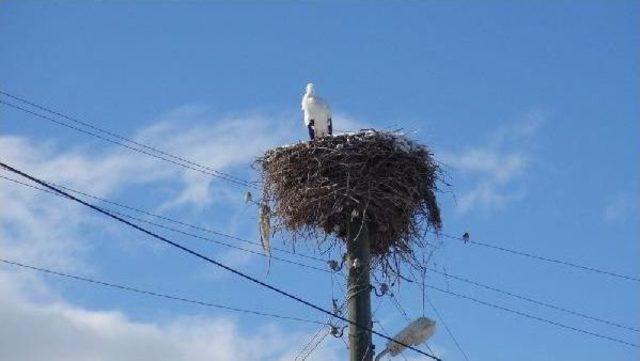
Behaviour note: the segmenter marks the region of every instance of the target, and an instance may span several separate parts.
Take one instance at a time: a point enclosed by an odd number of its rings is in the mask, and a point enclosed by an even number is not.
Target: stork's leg
[[[312,122],[306,127],[308,127],[309,135],[311,140],[314,140],[315,138],[315,132],[313,126],[313,122]]]
[[[328,120],[328,135],[331,136],[332,134],[332,120],[330,117]]]

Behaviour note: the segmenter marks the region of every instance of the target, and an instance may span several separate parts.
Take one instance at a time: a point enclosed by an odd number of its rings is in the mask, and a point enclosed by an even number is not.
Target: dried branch
[[[263,201],[271,207],[274,216],[273,232],[285,230],[293,234],[294,242],[305,240],[318,242],[317,247],[326,241],[338,242],[347,240],[350,224],[367,221],[369,225],[373,263],[385,276],[398,275],[403,264],[415,269],[419,264],[413,253],[413,248],[422,248],[426,246],[422,241],[424,233],[431,228],[437,231],[441,228],[441,217],[436,198],[437,185],[442,179],[442,173],[428,148],[413,142],[400,133],[368,131],[354,134],[339,135],[269,150],[257,162],[263,173]]]

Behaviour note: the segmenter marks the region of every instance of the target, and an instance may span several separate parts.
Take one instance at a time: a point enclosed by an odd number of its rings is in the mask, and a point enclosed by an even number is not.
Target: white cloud
[[[162,144],[162,148],[166,151],[214,169],[233,169],[240,165],[248,168],[255,159],[267,149],[298,139],[306,139],[306,129],[294,114],[283,114],[267,115],[254,113],[239,115],[229,115],[216,120],[204,107],[184,107],[171,112],[152,126],[139,132],[136,139],[148,144]],[[182,172],[180,176],[184,187],[178,196],[160,206],[162,210],[185,205],[194,206],[204,206],[211,203],[214,193],[218,200],[226,200],[236,202],[239,198],[231,198],[236,195],[228,186],[217,179],[194,172]],[[337,113],[334,123],[342,129],[352,130],[362,128],[362,124],[347,115]],[[218,181],[218,187],[212,188],[213,181]]]
[[[519,182],[522,176],[532,163],[532,158],[527,151],[527,142],[537,131],[543,122],[543,116],[538,112],[530,112],[523,120],[513,125],[503,127],[494,132],[486,144],[472,147],[456,152],[442,152],[441,159],[448,166],[454,169],[459,177],[468,181],[471,185],[468,189],[462,190],[458,198],[457,207],[462,214],[478,208],[485,210],[500,209],[510,202],[521,198],[525,191],[525,185]]]
[[[49,289],[40,278],[9,271],[4,265],[0,269],[0,359],[5,360],[251,360],[259,359],[292,360],[296,347],[309,336],[284,331],[269,325],[241,332],[231,319],[210,317],[186,318],[178,317],[166,323],[136,322],[121,312],[89,310],[69,303]],[[156,200],[165,207],[199,207],[215,201],[236,201],[241,198],[225,182],[113,146],[98,150],[86,147],[69,148],[55,142],[41,143],[22,136],[4,135],[0,137],[0,152],[4,162],[51,181],[106,197],[112,197],[136,185],[153,185],[162,190]],[[94,247],[89,229],[100,229],[100,233],[121,234],[118,227],[102,220],[70,202],[31,189],[9,184],[3,181],[0,191],[0,253],[2,257],[36,265],[85,274],[99,273],[90,257]],[[226,172],[249,165],[264,149],[287,140],[301,138],[306,134],[303,127],[293,128],[292,117],[275,117],[254,115],[217,118],[210,115],[202,108],[191,107],[175,111],[132,137]],[[324,360],[337,359],[335,350],[325,346],[309,359]],[[247,262],[247,255],[232,251],[220,257],[233,263]],[[28,291],[21,288],[25,285],[31,285]],[[18,177],[3,171],[2,175]]]
[[[177,317],[166,322],[137,322],[118,310],[92,310],[72,304],[48,288],[40,278],[10,271],[2,265],[0,272],[0,341],[0,359],[15,360],[213,360],[292,360],[310,335],[286,331],[270,324],[242,331],[232,319],[211,317]],[[80,147],[70,149],[54,142],[40,143],[21,136],[0,136],[0,153],[5,161],[38,176],[104,197],[112,197],[136,185],[160,185],[158,209],[202,207],[216,201],[238,203],[237,191],[222,181],[113,146],[98,150]],[[3,185],[0,189],[0,252],[3,257],[37,265],[86,274],[100,272],[88,260],[93,247],[86,232],[87,228],[105,224],[85,210],[66,201],[19,186]],[[267,147],[306,137],[305,129],[290,116],[275,117],[256,114],[241,116],[213,117],[202,107],[186,107],[171,112],[152,125],[131,136],[137,140],[226,172],[249,165]],[[480,163],[486,164],[475,171],[493,171],[503,161],[488,154],[470,153],[460,163],[473,170]],[[342,342],[330,337],[308,360],[337,360],[344,352]],[[338,114],[335,121],[337,129],[356,130],[365,127],[351,117]],[[246,253],[231,251],[219,257],[236,266],[246,263],[250,258]],[[511,171],[506,170],[496,178],[509,180]],[[518,168],[517,161],[510,160],[512,168]],[[117,232],[117,225],[108,232]]]
[[[0,139],[0,152],[5,163],[44,179],[104,197],[112,197],[135,185],[146,184],[162,190],[156,198],[159,202],[158,208],[163,209],[173,206],[205,206],[214,201],[240,203],[240,191],[231,187],[227,182],[115,146],[97,149],[79,146],[70,149],[54,142],[35,142],[28,138],[14,135],[2,135]],[[246,167],[265,149],[295,134],[287,123],[274,121],[272,117],[253,115],[216,118],[201,108],[190,107],[173,111],[156,123],[132,136],[137,140],[159,147],[215,169],[227,171],[236,167]],[[95,225],[92,213],[52,196],[18,186],[6,184],[0,187],[0,251],[5,255],[31,262],[68,269],[74,263],[86,268],[85,264],[79,265],[89,246],[79,235],[84,227]],[[20,178],[3,170],[2,175]],[[106,223],[100,223],[102,229]]]
[[[135,322],[119,311],[94,311],[72,305],[58,298],[52,297],[46,302],[36,302],[30,294],[17,280],[25,281],[18,273],[0,271],[0,340],[0,359],[16,361],[46,360],[53,361],[117,360],[122,361],[154,360],[158,361],[263,360],[291,360],[296,348],[308,335],[287,331],[270,323],[250,329],[249,333],[240,331],[237,325],[231,318],[206,316],[192,317],[180,317],[164,323]],[[308,360],[338,360],[335,345],[325,343]],[[47,293],[40,288],[40,295]]]
[[[290,138],[293,133],[290,126],[285,122],[276,122],[269,118],[261,115],[251,115],[239,117],[229,117],[213,122],[210,116],[200,109],[196,114],[192,114],[186,119],[170,115],[154,126],[139,133],[138,138],[149,144],[161,144],[166,151],[196,162],[216,170],[233,168],[242,165],[248,167],[253,160],[265,150]],[[220,183],[219,179],[196,172],[181,172],[180,177],[184,187],[177,197],[163,205],[163,209],[184,205],[192,205],[203,206],[209,204],[212,200],[212,182],[218,181],[217,194],[227,199],[228,195],[219,191],[229,190],[228,184]],[[190,124],[185,129],[185,123]]]

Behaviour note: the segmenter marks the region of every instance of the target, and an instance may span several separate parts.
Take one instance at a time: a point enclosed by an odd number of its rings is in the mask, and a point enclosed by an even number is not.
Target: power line
[[[269,256],[261,252],[251,250],[237,246],[211,238],[202,236],[187,232],[171,227],[133,216],[107,208],[104,209],[116,215],[137,221],[146,223],[157,227],[188,236],[230,248],[257,255],[263,257],[269,257],[275,260],[326,273],[331,273],[331,271],[327,269],[317,267],[275,256]],[[24,183],[14,179],[0,175],[0,178],[31,188],[52,194],[59,197],[65,198],[65,197],[52,191]]]
[[[261,312],[255,310],[245,309],[187,298],[179,296],[175,296],[116,283],[109,282],[62,272],[9,260],[0,258],[0,262],[25,269],[29,269],[43,273],[62,277],[88,283],[112,288],[124,291],[162,298],[176,301],[221,309],[237,312],[294,321],[316,324],[323,324],[322,322],[313,320],[278,314]]]
[[[331,330],[326,324],[322,326],[318,330],[299,352],[294,359],[294,361],[299,361],[297,360],[303,361],[307,359],[317,348],[331,332]]]
[[[246,187],[257,188],[257,186],[249,181],[187,159],[185,158],[136,141],[113,132],[109,131],[77,118],[69,116],[60,112],[7,92],[0,89],[0,94],[46,112],[53,114],[121,141],[116,141],[104,137],[100,135],[74,126],[11,103],[1,100],[0,103],[16,109],[97,138],[158,159],[164,160],[179,166],[223,179],[240,186]],[[470,240],[469,243],[531,258],[607,275],[633,281],[640,282],[640,278],[625,275],[588,266],[581,265],[570,262],[537,255],[477,241]],[[439,233],[439,234],[452,239],[462,240],[461,237]],[[121,142],[125,142],[158,154],[154,154]]]
[[[390,294],[389,297],[393,302],[392,302],[395,307],[398,311],[405,319],[408,322],[412,321],[411,320],[406,311],[399,302],[393,294]]]
[[[425,269],[445,277],[449,277],[459,281],[483,288],[529,302],[560,311],[620,328],[630,330],[636,332],[640,332],[638,329],[568,309],[507,291],[475,281],[449,273],[445,273],[429,267],[425,267]],[[223,246],[266,257],[264,253],[258,252],[233,245],[210,238],[204,237],[136,217],[125,214],[111,209],[105,208],[109,211],[124,217],[149,224],[178,233],[218,244]],[[83,195],[98,199],[105,202],[116,204],[120,206],[137,210],[156,217],[165,218],[165,217],[157,215],[121,204],[120,204],[63,186],[55,185]],[[301,263],[273,256],[275,260],[323,272],[331,272],[328,270]],[[54,192],[41,188],[4,176],[0,175],[0,178],[28,187],[53,194],[57,196],[65,197]],[[407,313],[393,296],[391,296],[394,305],[403,316],[408,319]],[[229,237],[242,240],[238,237],[214,231],[208,230],[209,231]],[[185,225],[194,226],[179,221],[171,220]],[[243,241],[256,245],[258,244],[247,240]],[[323,262],[326,260],[318,258],[313,258]],[[303,255],[288,251],[290,253],[302,256]]]
[[[224,269],[251,282],[275,292],[290,299],[314,309],[318,311],[334,317],[385,339],[396,343],[435,360],[442,361],[435,356],[425,352],[413,346],[404,343],[389,336],[374,330],[368,325],[361,325],[346,318],[332,312],[304,299],[270,284],[262,281],[232,267],[228,266],[205,255],[186,247],[181,244],[155,233],[125,219],[107,211],[102,208],[86,202],[64,191],[52,186],[41,180],[12,167],[0,161],[0,166],[10,171],[34,182],[51,190],[61,194],[71,200],[84,205],[115,220],[161,241],[195,257]]]
[[[209,167],[174,154],[169,153],[158,148],[138,142],[111,131],[106,130],[82,120],[67,115],[47,107],[35,103],[26,99],[7,92],[0,89],[0,94],[4,95],[18,101],[36,108],[50,113],[56,115],[73,122],[84,126],[123,141],[172,158],[191,165],[206,169],[221,176],[244,183],[251,183],[246,180],[218,170]]]
[[[448,326],[444,319],[444,318],[437,309],[430,299],[430,298],[425,295],[425,298],[433,310],[440,321],[444,326],[447,333],[454,343],[456,347],[463,356],[464,357],[466,361],[469,361],[469,358],[467,354],[460,344],[457,340],[450,328]]]
[[[112,201],[105,198],[98,197],[94,195],[51,182],[46,182],[56,187],[61,188],[86,197],[98,200],[102,202],[120,207],[160,219],[204,232],[243,242],[248,244],[260,246],[260,243],[249,240],[222,232],[191,224],[185,222],[160,215],[121,203]],[[177,232],[179,232],[193,237],[202,238],[209,241],[227,246],[245,250],[210,238],[206,238],[162,225],[107,208],[104,208],[119,215],[123,216]],[[52,194],[56,196],[63,197],[59,194],[6,176],[0,175],[0,179],[2,179],[27,187]],[[317,257],[303,254],[276,247],[272,247],[273,250],[325,263],[327,260]],[[256,252],[247,250],[249,252],[254,253]]]
[[[324,333],[306,352],[300,359],[302,361],[306,360],[322,343],[330,333],[330,329],[329,329],[324,332]]]
[[[316,340],[323,330],[325,330],[327,325],[323,324],[312,336],[310,339],[296,355],[294,359],[294,361],[296,361],[303,356],[306,352]]]
[[[121,142],[106,138],[97,134],[68,124],[14,104],[1,100],[0,103],[55,123],[111,143],[125,147],[133,151],[167,161],[182,167],[217,177],[218,177],[240,186],[256,188],[256,185],[246,180],[170,153],[149,145],[144,144],[110,131],[104,129],[82,120],[67,115],[60,112],[7,92],[0,89],[0,94],[46,112],[53,114],[119,140],[156,153],[160,154],[160,156],[129,145]],[[640,282],[640,278],[625,275],[588,266],[581,265],[570,262],[537,255],[477,241],[471,239],[468,243],[540,260],[607,275],[633,281]],[[462,237],[445,234],[440,234],[451,239],[463,240]],[[172,159],[164,158],[168,157]]]
[[[103,208],[117,215],[141,222],[145,223],[177,233],[185,235],[234,249],[257,255],[264,257],[269,257],[263,253],[236,246],[214,239],[187,232],[137,217],[107,208]],[[283,262],[327,273],[332,273],[329,270],[282,258],[276,256],[272,256],[270,258]],[[31,188],[52,194],[64,198],[66,197],[51,191],[21,182],[12,178],[0,175],[0,178]],[[258,244],[248,241],[246,242],[256,245]],[[292,254],[297,254],[293,252],[289,252]],[[229,236],[237,239],[237,237]]]
[[[374,321],[380,328],[383,332],[389,333],[383,325],[382,322],[378,321]],[[400,357],[401,355],[405,361],[408,361],[408,358],[402,353],[400,353]],[[436,354],[431,350],[429,351],[433,354]]]
[[[254,254],[265,257],[269,257],[275,260],[322,272],[329,273],[333,273],[330,270],[309,265],[290,260],[275,256],[269,256],[263,253],[236,246],[210,238],[201,236],[191,233],[180,230],[136,217],[128,215],[123,214],[115,211],[111,211],[114,213],[130,219],[145,223],[177,233],[210,242],[227,247],[242,251],[249,253]]]
[[[449,277],[459,281],[483,288],[546,307],[581,317],[628,330],[639,332],[638,329],[568,309],[507,291],[475,281],[449,273],[445,273],[429,267],[425,267],[425,269],[445,277]],[[197,235],[153,222],[129,215],[113,210],[107,208],[109,211],[121,216],[138,221],[143,222],[178,233],[222,245],[227,247],[262,256],[266,256],[265,254],[229,244],[213,239]],[[114,203],[120,206],[140,211],[150,215],[165,218],[165,217],[157,215],[121,204],[116,203],[105,199],[96,197],[86,193],[71,189],[67,187],[56,185],[80,194],[101,200],[110,203]],[[328,270],[274,256],[275,260],[323,272],[330,272]],[[57,196],[63,196],[54,192],[41,188],[4,176],[0,175],[0,178],[28,187],[53,194]],[[394,306],[404,315],[405,319],[409,319],[407,313],[393,296],[391,296]],[[221,234],[236,239],[240,238],[215,231],[210,231],[217,234]],[[179,221],[171,220],[187,225],[190,225]],[[258,244],[245,240],[245,241],[256,245]],[[317,260],[324,261],[318,258],[314,258]],[[296,253],[291,252],[289,253],[300,255]]]
[[[410,318],[405,310],[401,305],[399,301],[393,294],[390,294],[390,298],[392,299],[394,305],[400,314],[404,317],[405,321],[409,323],[411,322],[411,318]],[[435,355],[435,353],[428,344],[425,341],[425,345],[429,351],[430,352]],[[379,321],[377,321],[383,331],[388,333]],[[402,353],[401,355],[404,360],[409,360]],[[424,315],[424,309],[423,311],[423,317]],[[375,311],[374,314],[375,316]]]
[[[490,290],[499,293],[535,304],[584,318],[612,326],[636,332],[640,332],[639,329],[629,326],[624,325],[593,316],[589,315],[545,302],[534,299],[529,297],[523,296],[488,285],[448,273],[442,272],[430,267],[426,267],[424,268],[432,272],[443,276],[444,277],[449,277],[459,281]]]
[[[166,161],[175,165],[205,174],[223,179],[238,187],[248,187],[258,189],[256,185],[248,181],[242,179],[200,164],[190,161],[178,156],[171,155],[165,152],[149,146],[142,145],[142,144],[121,136],[113,136],[124,141],[111,139],[96,133],[67,123],[25,108],[20,106],[0,99],[0,103],[40,118],[107,142],[124,147],[132,151]],[[110,134],[111,132],[101,130],[102,133]],[[100,129],[91,125],[91,129]],[[1,91],[2,94],[8,94]],[[135,146],[129,145],[134,144]]]
[[[600,269],[594,267],[581,265],[566,261],[533,254],[522,251],[507,248],[491,244],[473,240],[466,240],[461,237],[440,233],[437,234],[445,237],[488,248],[535,259],[552,263],[559,264],[570,267],[587,271],[598,273],[631,281],[640,282],[640,278]]]
[[[472,297],[460,294],[450,291],[431,285],[427,285],[425,287],[450,295],[500,310],[545,323],[558,327],[571,330],[577,332],[614,342],[637,348],[640,348],[640,345],[636,344],[612,337],[589,331],[540,317],[523,312],[515,310],[502,306],[494,304]]]
[[[330,270],[313,266],[279,257],[277,256],[269,256],[263,253],[236,246],[210,238],[201,236],[180,230],[136,217],[120,213],[116,211],[110,210],[113,213],[130,219],[145,223],[177,233],[210,242],[230,248],[272,259],[283,262],[318,271],[328,273],[333,273]]]

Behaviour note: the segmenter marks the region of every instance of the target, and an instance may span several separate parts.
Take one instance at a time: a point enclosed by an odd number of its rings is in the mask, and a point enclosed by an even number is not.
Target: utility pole
[[[355,325],[356,324],[371,329],[372,327],[370,293],[371,293],[370,281],[370,239],[369,228],[366,220],[361,222],[351,222],[349,240],[347,243],[347,256],[348,268],[347,291],[348,317],[351,322],[349,329],[349,339],[350,361],[371,361],[374,353],[373,349],[371,332]]]
[[[269,207],[264,213],[276,218],[281,229],[286,229],[299,239],[312,241],[315,236],[324,233],[325,237],[317,241],[319,247],[328,241],[331,247],[346,249],[344,260],[347,286],[346,303],[349,325],[349,349],[350,361],[371,361],[376,351],[372,342],[371,277],[374,270],[384,278],[395,277],[403,266],[420,271],[419,264],[394,262],[396,256],[411,258],[428,229],[440,230],[442,221],[436,195],[441,176],[437,162],[429,148],[395,132],[364,130],[357,133],[318,137],[309,142],[301,142],[268,150],[258,161],[262,168],[263,180],[263,203]],[[386,345],[387,353],[395,356],[407,347],[428,339],[429,324],[421,323],[407,331],[408,344],[391,341]],[[340,269],[336,260],[329,260],[329,267],[335,271]],[[331,331],[336,336],[343,333],[334,326]],[[265,216],[265,229],[269,231],[269,217]],[[375,194],[376,202],[370,202]]]

